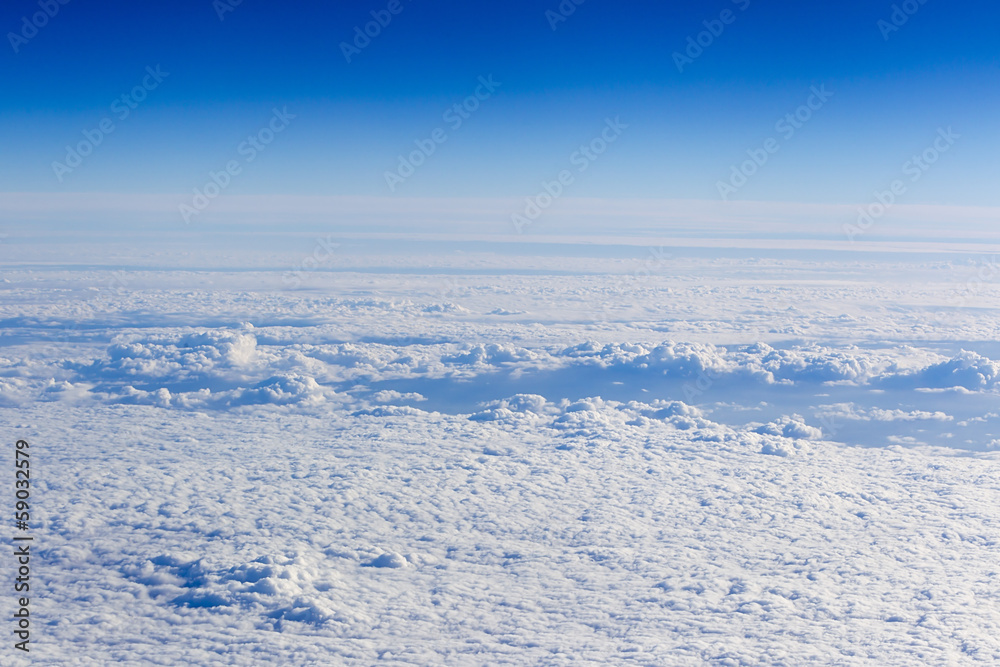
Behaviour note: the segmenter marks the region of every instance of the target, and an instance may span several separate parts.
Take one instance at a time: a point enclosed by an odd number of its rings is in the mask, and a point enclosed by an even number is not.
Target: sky
[[[557,197],[629,201],[775,202],[844,207],[868,206],[898,181],[897,203],[908,206],[1000,207],[995,153],[999,138],[998,5],[987,2],[781,2],[758,0],[611,3],[599,0],[481,3],[406,0],[340,3],[207,0],[160,3],[13,0],[0,9],[0,71],[5,93],[0,100],[0,214],[8,226],[26,219],[10,201],[30,199],[37,212],[57,218],[51,194],[72,198],[90,194],[172,200],[161,212],[176,223],[181,204],[198,209],[198,194],[209,190],[212,205],[241,197],[360,198],[391,209],[390,200],[520,200],[558,191]],[[188,219],[211,220],[200,209]]]

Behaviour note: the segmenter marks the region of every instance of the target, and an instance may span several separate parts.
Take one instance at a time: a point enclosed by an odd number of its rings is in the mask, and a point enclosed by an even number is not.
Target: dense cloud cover
[[[583,277],[488,278],[443,299],[431,278],[359,276],[350,296],[246,289],[247,275],[234,276],[230,288],[193,293],[186,277],[167,272],[140,289],[56,292],[31,286],[40,276],[14,273],[0,315],[14,332],[0,354],[0,408],[13,436],[29,439],[39,466],[37,525],[45,593],[31,611],[44,637],[37,654],[47,665],[110,660],[133,664],[336,664],[489,662],[493,664],[800,664],[833,659],[849,664],[984,662],[1000,659],[993,614],[1000,420],[995,351],[971,335],[990,320],[955,316],[954,344],[914,342],[921,317],[896,311],[841,318],[794,307],[759,329],[753,287],[707,297],[703,287],[670,286],[673,319],[626,302],[623,316],[600,319],[567,306],[603,295],[603,283]],[[796,304],[868,297],[837,284],[825,295],[815,287],[787,288]],[[859,344],[859,324],[882,335],[877,344]]]

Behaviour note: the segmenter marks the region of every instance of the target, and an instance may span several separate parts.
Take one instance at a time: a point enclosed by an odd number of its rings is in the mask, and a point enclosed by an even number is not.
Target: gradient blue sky
[[[572,197],[718,200],[717,183],[775,132],[775,122],[807,100],[811,86],[824,85],[835,94],[751,179],[733,199],[836,204],[862,204],[900,175],[903,162],[933,143],[938,128],[951,126],[962,138],[907,194],[906,204],[998,206],[997,149],[1000,144],[1000,7],[996,3],[929,0],[886,41],[877,24],[892,15],[894,2],[783,2],[750,0],[689,3],[585,1],[553,31],[545,14],[559,1],[484,3],[401,0],[403,10],[348,64],[339,46],[388,1],[339,3],[243,1],[220,20],[211,0],[163,3],[71,0],[16,53],[6,37],[0,51],[0,132],[5,140],[0,169],[3,192],[189,193],[236,156],[237,145],[268,122],[273,107],[286,107],[298,117],[232,183],[223,196],[262,194],[397,197],[521,197],[537,193],[541,179],[553,179],[579,145],[598,135],[606,117],[619,117],[629,128],[570,188]],[[503,85],[393,194],[387,188],[383,173],[443,123],[442,112],[474,91],[479,77],[491,75]],[[111,112],[110,102],[142,81],[146,67],[160,65],[169,75],[62,183],[53,174],[52,164]],[[736,19],[681,73],[671,55],[727,8]],[[3,33],[20,33],[22,18],[39,11],[38,1],[11,0],[0,11]]]

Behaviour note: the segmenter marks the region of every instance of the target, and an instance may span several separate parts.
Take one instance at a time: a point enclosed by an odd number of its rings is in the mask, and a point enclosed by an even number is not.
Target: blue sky
[[[568,168],[574,176],[566,196],[617,199],[720,199],[720,184],[773,137],[778,148],[728,197],[739,200],[862,205],[903,175],[906,161],[933,146],[940,129],[949,128],[959,137],[906,192],[906,204],[999,206],[995,149],[1000,143],[997,26],[1000,7],[986,2],[894,2],[775,2],[747,0],[693,3],[566,1],[559,16],[560,2],[467,3],[400,0],[393,15],[388,1],[342,3],[244,1],[219,15],[221,2],[51,2],[50,16],[35,33],[25,27],[47,2],[6,2],[0,16],[5,38],[0,54],[5,93],[0,100],[0,130],[4,137],[0,192],[190,194],[234,160],[239,165],[221,196],[259,194],[393,198],[495,198],[532,196]],[[385,176],[440,128],[446,140],[391,189]],[[581,171],[572,164],[579,148],[597,139],[610,118],[627,127]],[[294,116],[250,162],[244,142],[268,126],[276,108]],[[481,77],[499,83],[456,128],[445,119],[448,109],[475,94]],[[789,137],[776,129],[777,122],[809,101],[813,89],[832,92]],[[67,149],[94,137],[102,121],[114,126],[76,167],[57,175],[53,162],[67,163]],[[392,19],[347,61],[342,45],[373,19],[371,11]],[[124,117],[120,98],[145,81],[154,84]],[[705,45],[679,68],[674,53],[686,53],[691,38]],[[161,82],[147,78],[159,66]]]

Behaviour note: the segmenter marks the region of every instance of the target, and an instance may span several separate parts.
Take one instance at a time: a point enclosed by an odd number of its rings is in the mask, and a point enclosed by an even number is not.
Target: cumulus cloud
[[[779,436],[786,438],[795,439],[814,440],[822,437],[823,433],[821,429],[806,424],[801,416],[796,415],[791,417],[786,416],[779,419],[757,427],[753,429],[755,433]]]
[[[494,365],[534,360],[538,358],[536,354],[527,349],[507,344],[494,344],[476,345],[460,352],[444,356],[442,360],[446,363],[453,364],[480,365]]]
[[[943,421],[953,421],[954,417],[941,411],[934,411],[891,409],[885,409],[876,407],[866,408],[853,403],[839,403],[841,404],[821,405],[819,414],[837,418],[864,421],[890,422],[901,421],[907,422],[924,420]]]

